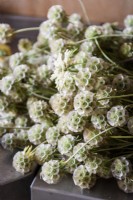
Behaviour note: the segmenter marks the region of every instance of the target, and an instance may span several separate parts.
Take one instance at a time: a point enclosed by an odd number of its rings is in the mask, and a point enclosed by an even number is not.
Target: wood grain
[[[84,17],[83,13],[78,0],[0,0],[0,13],[23,15],[31,16],[46,17],[47,12],[49,7],[56,4],[60,4],[63,5],[68,14],[70,14],[74,12],[78,12],[79,13]],[[83,0],[85,6],[89,17],[91,22],[101,22],[110,21],[108,22],[117,21],[122,22],[124,18],[127,14],[133,14],[133,0]]]

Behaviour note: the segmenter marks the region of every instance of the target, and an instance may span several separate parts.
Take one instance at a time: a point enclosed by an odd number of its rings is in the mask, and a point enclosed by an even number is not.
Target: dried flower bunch
[[[11,150],[20,148],[21,150],[16,153],[13,159],[13,166],[19,173],[27,173],[31,171],[34,161],[42,166],[40,175],[41,179],[50,184],[55,184],[67,173],[72,174],[74,183],[81,188],[90,188],[94,186],[98,177],[107,178],[114,177],[116,180],[120,189],[127,193],[133,193],[133,96],[133,70],[130,63],[126,66],[126,61],[133,59],[133,15],[127,16],[124,21],[125,27],[122,31],[119,29],[117,23],[106,23],[102,25],[92,25],[88,26],[82,21],[81,16],[75,13],[68,16],[62,6],[57,5],[50,8],[47,15],[48,19],[41,23],[40,27],[14,31],[8,24],[0,24],[0,113],[0,125],[1,145],[6,149]],[[10,50],[7,45],[16,34],[22,31],[32,30],[33,29],[39,30],[39,34],[35,43],[26,38],[20,39],[18,43],[19,52],[10,55]]]

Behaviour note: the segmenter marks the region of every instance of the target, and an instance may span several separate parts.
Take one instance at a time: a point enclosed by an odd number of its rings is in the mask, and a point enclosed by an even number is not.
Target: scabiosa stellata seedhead
[[[68,18],[69,24],[68,22],[67,30],[69,34],[70,34],[73,39],[77,38],[79,36],[80,38],[80,34],[83,32],[84,28],[84,24],[83,23],[80,15],[76,13],[71,14]]]
[[[110,86],[104,86],[97,91],[95,96],[97,100],[100,105],[105,107],[109,107],[111,102],[109,98],[111,96],[114,94],[114,91],[112,87]]]
[[[65,168],[65,169],[68,173],[73,174],[74,171],[78,166],[80,162],[78,162],[75,158],[71,158],[71,160],[68,160],[70,161],[66,163]]]
[[[123,74],[119,74],[115,76],[112,83],[114,88],[119,92],[124,91],[125,92],[130,90],[132,85],[131,78],[130,80],[129,76]]]
[[[122,106],[118,105],[119,106],[115,106],[110,109],[107,113],[107,117],[108,123],[112,126],[116,127],[120,127],[124,126],[127,122],[128,114],[127,110]]]
[[[50,44],[49,44],[51,52],[57,54],[62,52],[66,50],[65,49],[67,45],[67,40],[61,38],[53,41],[50,41]]]
[[[58,144],[57,148],[60,153],[60,154],[64,155],[69,156],[72,154],[72,150],[74,146],[76,138],[70,134],[66,135],[65,135],[60,138],[59,137]]]
[[[120,48],[120,53],[122,57],[129,58],[133,56],[133,45],[130,41],[129,43],[123,43]]]
[[[31,104],[32,104],[36,101],[38,101],[38,99],[36,97],[32,96],[27,98],[27,103],[26,103],[28,110],[30,108]]]
[[[117,181],[118,187],[123,191],[127,193],[133,193],[133,174],[129,174],[129,175],[124,178],[125,179],[119,180]]]
[[[92,39],[91,41],[86,41],[81,44],[80,48],[82,51],[87,52],[91,55],[92,55],[96,52],[97,48],[95,43]]]
[[[80,15],[77,13],[72,13],[69,17],[69,21],[71,22],[80,21],[81,19],[81,15]]]
[[[96,56],[93,56],[89,58],[87,64],[88,67],[91,73],[91,75],[97,74],[104,68],[106,68],[106,63],[103,59],[95,57]]]
[[[78,114],[78,112],[73,110],[74,111],[69,112],[68,116],[67,125],[69,130],[75,132],[79,132],[83,131],[84,127],[86,123],[86,121],[84,117]]]
[[[113,176],[117,179],[121,180],[125,178],[126,178],[126,177],[131,171],[132,170],[130,161],[127,159],[125,159],[127,158],[123,156],[115,159],[114,160],[111,166],[111,171]]]
[[[47,20],[43,22],[42,22],[40,26],[40,34],[45,38],[49,40],[51,40],[59,38],[58,33],[59,33],[59,29],[61,29],[60,25],[58,23],[58,25],[51,20]]]
[[[32,171],[34,161],[33,163],[33,154],[31,150],[33,149],[30,147],[26,147],[23,151],[19,151],[14,155],[13,160],[13,166],[15,169],[17,171],[23,174],[27,173],[31,171]]]
[[[16,143],[18,148],[22,148],[30,144],[28,136],[28,131],[26,130],[20,129],[22,130],[17,131],[16,136]]]
[[[85,142],[88,142],[88,144],[90,147],[99,146],[103,141],[105,136],[99,135],[100,136],[96,136],[99,134],[99,130],[94,128],[95,127],[91,127],[91,125],[89,128],[85,128],[83,133],[83,137]],[[90,139],[90,143],[89,141]]]
[[[91,77],[92,75],[89,69],[90,68],[84,68],[80,70],[79,71],[74,77],[76,86],[80,89],[78,90],[84,90],[82,91],[87,90],[92,90],[94,86],[95,81],[93,77]]]
[[[9,24],[7,24],[1,23],[0,26],[0,43],[2,44],[9,43],[11,41],[13,34],[13,30]]]
[[[26,127],[28,124],[28,118],[26,116],[22,115],[18,116],[17,117],[15,120],[15,125],[18,127]]]
[[[99,77],[95,77],[95,81],[94,88],[92,88],[96,91],[97,91],[102,88],[104,88],[109,82],[110,84],[110,80],[106,77],[102,76],[97,76]]]
[[[38,145],[45,141],[45,134],[47,129],[45,128],[43,124],[37,124],[33,125],[29,130],[28,133],[28,137],[30,142],[35,145]]]
[[[15,80],[16,81],[18,82],[24,79],[25,79],[28,74],[29,70],[29,67],[27,65],[23,64],[21,65],[19,65],[14,68],[13,73]]]
[[[37,81],[46,87],[49,87],[52,83],[51,78],[50,80],[52,72],[52,71],[49,66],[48,66],[44,64],[42,65],[41,66],[37,68]]]
[[[48,130],[46,132],[46,138],[47,142],[53,146],[56,146],[58,142],[58,140],[60,136],[60,132],[57,126],[55,126],[48,128]]]
[[[113,34],[114,33],[113,24],[109,23],[104,23],[102,26],[102,28],[103,34],[108,36],[109,35]],[[104,37],[104,39],[110,39],[108,37]]]
[[[89,91],[85,90],[86,91],[82,91],[77,94],[74,98],[74,108],[78,113],[79,115],[83,116],[87,116],[91,115],[91,114],[93,110],[93,103],[94,93],[93,93]]]
[[[42,180],[49,184],[54,184],[58,183],[61,178],[60,169],[60,162],[57,160],[51,160],[49,161],[44,163],[41,170],[40,176]]]
[[[35,159],[37,162],[37,163],[41,165],[47,161],[50,160],[54,152],[54,148],[49,144],[41,144],[37,146],[35,150],[35,156],[34,154]]]
[[[126,35],[123,37],[128,38],[128,35],[131,35],[129,36],[133,35],[133,27],[126,27],[123,31],[123,35]]]
[[[25,53],[32,49],[32,43],[29,39],[25,38],[23,38],[19,40],[18,44],[18,48],[20,52]]]
[[[7,108],[7,109],[0,113],[0,127],[3,129],[10,128],[8,127],[12,128],[14,126],[14,122],[13,124],[15,117],[16,119],[17,113],[15,108]]]
[[[58,128],[60,132],[67,134],[71,132],[68,127],[67,125],[68,119],[68,115],[62,115],[59,119],[57,124],[57,128]]]
[[[12,54],[9,59],[9,64],[10,68],[14,70],[15,67],[19,65],[27,63],[26,62],[26,56],[23,54],[25,53],[19,52]]]
[[[125,19],[124,18],[124,23],[125,27],[133,27],[133,15],[127,15]]]
[[[60,5],[55,5],[51,7],[50,7],[47,14],[48,19],[55,23],[60,23],[65,22],[66,18],[67,18],[64,8]]]
[[[89,189],[95,185],[96,180],[96,176],[93,174],[91,174],[89,173],[84,165],[79,165],[81,166],[78,166],[75,170],[73,174],[73,180],[75,184],[76,185],[83,189],[87,188],[88,189]]]
[[[63,93],[64,95],[73,96],[75,91],[76,91],[76,87],[74,78],[72,73],[67,71],[61,74],[60,75],[55,81],[56,85],[56,87],[60,93]]]
[[[92,114],[91,119],[92,124],[94,127],[95,128],[101,130],[105,130],[107,127],[107,122],[105,113],[100,110],[98,110],[93,113],[95,114]]]
[[[80,69],[79,70],[86,67],[86,65],[88,61],[89,58],[90,60],[90,56],[89,53],[82,50],[81,50],[75,55],[74,59],[74,63],[78,65],[77,66],[76,69]]]
[[[8,75],[4,77],[0,80],[0,90],[6,95],[10,95],[10,91],[11,91],[15,81],[14,77],[11,73],[10,75]]]
[[[56,94],[55,94],[52,96],[51,97],[49,102],[51,106],[55,113],[56,114],[59,116],[61,116],[68,113],[71,109],[72,111],[73,106],[72,102],[72,98],[68,96],[58,93]]]
[[[85,162],[85,166],[87,170],[90,174],[97,174],[98,168],[101,163],[102,163],[102,159],[100,155],[96,154],[89,154],[89,156],[88,156],[86,161]]]
[[[6,133],[6,134],[2,136],[1,140],[1,144],[4,149],[11,150],[12,151],[16,146],[16,137],[14,133]]]
[[[75,159],[80,162],[82,162],[86,160],[88,156],[88,149],[86,145],[84,144],[86,143],[81,142],[83,143],[78,143],[78,144],[74,146],[73,150],[73,154],[75,154]]]
[[[101,26],[91,25],[93,26],[90,26],[86,29],[85,34],[85,38],[87,39],[99,36],[103,34],[103,31]]]
[[[36,100],[38,101],[34,101],[29,107],[28,110],[30,118],[36,123],[40,123],[42,122],[45,117],[46,119],[46,115],[49,115],[45,112],[48,111],[48,105],[45,101],[41,100]]]

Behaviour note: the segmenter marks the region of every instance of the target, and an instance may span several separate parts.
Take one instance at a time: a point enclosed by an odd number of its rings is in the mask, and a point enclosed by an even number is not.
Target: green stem
[[[31,31],[35,30],[39,30],[39,27],[28,27],[30,28],[25,28],[14,31],[13,34],[17,34],[23,32]]]
[[[45,97],[41,95],[37,94],[33,92],[32,91],[31,95],[41,98],[45,100],[49,100],[49,98],[47,97]]]
[[[133,95],[133,94],[129,94],[127,95],[115,96],[106,97],[104,98],[98,99],[98,101],[109,99],[114,99],[126,97],[132,97]]]
[[[116,63],[109,58],[104,52],[100,46],[98,41],[97,40],[96,38],[95,41],[95,42],[98,48],[102,54],[111,64],[116,65]]]
[[[125,157],[128,158],[129,158],[133,156],[133,153],[129,154]],[[133,181],[133,180],[132,179],[132,181]]]
[[[121,100],[129,103],[133,103],[133,101],[128,99],[125,99],[121,98]]]
[[[129,134],[130,134],[128,130],[127,132],[127,130],[123,128],[118,128],[121,130]]]
[[[106,55],[100,46],[98,41],[97,40],[96,38],[95,41],[95,42],[98,48],[102,54],[108,61],[119,69],[127,73],[128,74],[130,74],[129,71],[119,66],[112,60]]]
[[[103,38],[107,37],[105,38],[110,37],[133,37],[133,35],[123,34],[111,34],[109,35],[102,35],[93,37],[86,39],[81,40],[77,42],[75,42],[75,44],[79,44],[85,42],[89,40],[93,40]]]
[[[130,104],[131,105],[126,105],[125,107],[126,109],[130,107],[133,107],[133,104]],[[131,102],[133,103],[133,101]]]
[[[58,91],[54,88],[49,87],[48,89],[54,92],[56,92]],[[45,89],[46,91],[46,88]]]
[[[31,127],[12,127],[0,126],[0,128],[9,129],[21,129],[24,130],[22,129],[26,130],[30,128]]]
[[[127,144],[129,145],[125,144],[127,145],[122,145],[118,147],[107,148],[101,149],[97,150],[99,149],[96,149],[96,152],[100,152],[105,151],[103,152],[107,151],[121,149],[132,145]]]
[[[62,164],[66,165],[72,158],[74,158],[77,153],[89,143],[96,138],[104,133],[113,129],[114,129],[114,127],[110,127],[112,128],[109,128],[92,137],[92,138],[85,143],[84,144],[81,148],[80,148],[69,158]]]
[[[133,138],[133,136],[110,136],[110,138]]]

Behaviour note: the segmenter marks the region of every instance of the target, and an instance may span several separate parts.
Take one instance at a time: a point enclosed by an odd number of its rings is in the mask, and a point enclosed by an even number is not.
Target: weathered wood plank
[[[0,12],[2,13],[6,13],[23,15],[45,17],[48,9],[51,5],[58,4],[59,4],[63,5],[67,12],[69,14],[73,12],[77,12],[82,14],[83,17],[83,13],[78,1],[79,0],[0,0]],[[128,14],[133,14],[133,0],[87,0],[83,0],[85,6],[87,10],[91,22],[102,22],[107,21],[111,22],[114,21],[118,21],[121,23],[124,17]]]

